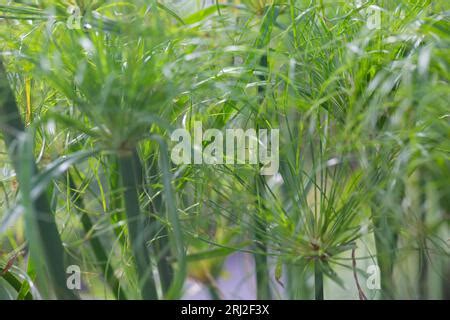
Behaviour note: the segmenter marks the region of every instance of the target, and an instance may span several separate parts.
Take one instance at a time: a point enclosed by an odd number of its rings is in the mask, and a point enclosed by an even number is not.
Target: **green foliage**
[[[24,0],[0,5],[0,57],[7,70],[0,69],[0,286],[20,299],[58,298],[179,299],[186,294],[186,278],[197,279],[216,299],[224,296],[215,281],[223,275],[225,259],[239,252],[251,254],[256,263],[252,273],[257,281],[255,296],[262,298],[320,299],[327,298],[446,298],[449,290],[450,127],[449,123],[450,79],[450,8],[446,1],[350,1],[220,1],[205,7],[194,1],[102,1]],[[192,131],[194,121],[202,121],[204,128],[278,128],[280,132],[280,167],[277,175],[261,177],[258,165],[174,165],[170,159],[170,133],[178,127]],[[66,288],[66,267],[73,264],[82,267],[83,289],[76,293]],[[355,283],[368,278],[366,267],[377,264],[381,273],[381,290],[373,290]]]

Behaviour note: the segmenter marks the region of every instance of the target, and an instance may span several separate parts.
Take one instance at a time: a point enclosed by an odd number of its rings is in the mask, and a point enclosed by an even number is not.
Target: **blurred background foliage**
[[[192,298],[193,283],[213,299],[236,298],[223,283],[224,277],[241,278],[250,289],[247,298],[276,299],[450,299],[449,221],[450,207],[450,128],[449,124],[450,78],[450,5],[444,0],[347,1],[261,0],[223,1],[193,0],[162,1],[62,0],[0,0],[0,58],[4,66],[0,70],[0,299],[80,298],[111,299],[164,299]],[[192,130],[194,121],[202,121],[204,128],[276,128],[280,130],[280,170],[274,176],[261,176],[256,165],[174,165],[170,160],[170,132],[177,128]],[[66,285],[68,265],[80,265],[82,284],[81,290],[69,290]],[[368,287],[372,270],[379,271],[380,287]],[[234,256],[252,260],[244,266],[229,267]]]

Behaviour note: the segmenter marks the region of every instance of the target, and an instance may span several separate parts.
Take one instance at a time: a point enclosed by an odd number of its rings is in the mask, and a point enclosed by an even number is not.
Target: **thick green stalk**
[[[267,250],[265,243],[265,239],[260,235],[256,231],[255,235],[256,247],[257,253],[254,254],[255,268],[256,279],[257,285],[257,300],[267,300],[271,299],[270,283],[269,278],[269,270],[267,258],[266,254]],[[259,228],[263,227],[261,223],[257,222]]]
[[[48,276],[51,282],[56,297],[60,299],[75,299],[76,295],[66,287],[66,275],[64,265],[64,250],[50,205],[49,201],[45,193],[41,193],[36,199],[31,199],[30,195],[25,195],[30,201],[29,205],[32,210],[26,210],[26,214],[30,215],[29,218],[37,229],[33,231],[38,238],[29,240],[35,240],[39,243],[41,252],[44,256],[39,258],[46,262],[46,267],[48,271]],[[14,95],[9,85],[5,70],[1,61],[0,62],[0,129],[12,163],[19,179],[19,184],[22,188],[24,183],[30,183],[21,178],[24,176],[21,171],[23,158],[29,159],[29,178],[37,173],[37,168],[33,153],[29,154],[24,157],[19,146],[19,137],[25,133],[25,128],[20,116],[20,112],[16,103]],[[28,152],[33,152],[31,148]]]
[[[120,285],[120,282],[115,275],[113,267],[110,263],[106,251],[103,246],[99,238],[94,236],[89,238],[89,242],[97,261],[96,262],[101,270],[104,274],[105,278],[113,293],[116,299],[120,299],[124,300],[127,299],[126,295],[123,289]],[[84,209],[83,201],[81,195],[77,190],[78,190],[73,179],[71,175],[69,175],[69,182],[70,192],[74,202],[77,208]],[[81,215],[80,219],[84,230],[87,234],[93,230],[93,225],[88,215],[84,210],[80,210]]]
[[[256,244],[256,248],[254,256],[255,266],[257,299],[264,300],[271,299],[271,293],[269,277],[270,272],[267,257],[267,247],[265,235],[266,235],[266,222],[263,216],[265,208],[262,200],[265,196],[264,189],[264,179],[259,172],[256,172],[255,179],[256,211],[257,215],[253,220],[253,224],[255,227],[254,237]],[[262,105],[264,101],[266,92],[266,86],[261,84],[258,88],[258,93],[260,104]],[[259,63],[261,67],[265,68],[268,66],[266,53],[261,58]],[[255,121],[256,130],[260,129],[258,124],[259,114],[257,114]],[[262,75],[259,76],[260,81],[267,81],[266,77]]]
[[[121,194],[116,191],[120,189],[120,177],[118,161],[116,155],[112,155],[107,158],[108,169],[108,177],[109,187],[111,191],[109,198],[109,209],[111,213],[111,217],[110,218],[111,222],[114,227],[114,232],[121,245],[124,245],[126,240],[124,237],[124,226],[120,224],[121,221],[126,219],[123,210]]]
[[[423,169],[418,171],[419,178],[418,187],[420,191],[420,206],[419,210],[420,218],[420,225],[421,231],[419,235],[419,299],[424,300],[428,298],[428,259],[427,244],[426,225],[427,221],[426,202],[427,202],[426,195],[426,180],[424,177],[425,173]]]
[[[168,240],[169,235],[167,227],[161,225],[161,223],[155,219],[150,220],[151,235],[157,236],[153,243],[153,247],[155,254],[158,258],[157,265],[163,293],[166,294],[169,289],[174,277],[172,264],[170,262],[170,243]],[[164,216],[164,211],[162,195],[161,192],[153,196],[151,205],[149,209],[156,214]],[[148,162],[150,173],[150,184],[158,184],[158,166],[157,155],[155,154]],[[156,230],[159,233],[156,235]],[[153,193],[149,190],[151,195]]]
[[[119,155],[119,164],[124,192],[125,207],[128,225],[128,231],[130,242],[136,265],[141,289],[142,298],[147,299],[157,299],[156,285],[153,277],[152,268],[148,251],[146,246],[145,225],[145,220],[141,212],[138,191],[140,187],[138,182],[140,173],[137,168],[133,152],[129,152]]]
[[[320,266],[320,262],[316,259],[314,262],[314,270],[315,290],[315,300],[322,300],[324,299],[323,282],[323,273]]]
[[[178,299],[182,296],[183,287],[187,274],[187,264],[183,233],[178,215],[176,204],[176,198],[172,186],[172,177],[170,169],[169,151],[166,142],[160,137],[155,135],[153,138],[159,145],[160,149],[160,160],[162,175],[164,190],[166,211],[167,211],[168,220],[171,226],[171,230],[170,234],[172,242],[172,247],[177,260],[177,268],[166,297],[170,299]]]
[[[271,299],[271,294],[269,276],[269,267],[267,257],[266,231],[266,223],[264,218],[262,217],[264,209],[264,205],[261,203],[264,196],[263,190],[263,186],[261,182],[262,177],[256,172],[255,183],[255,193],[257,197],[257,216],[252,220],[255,227],[254,237],[256,244],[256,249],[254,254],[257,295],[257,300],[267,300]]]
[[[161,224],[158,220],[150,217],[144,217],[145,233],[145,241],[152,242],[152,252],[155,258],[162,290],[163,294],[166,294],[169,290],[174,277],[172,264],[170,263],[171,257],[169,236],[167,228]],[[144,176],[146,176],[146,170],[142,165],[138,152],[136,149],[133,153],[134,162],[137,175],[138,192],[142,193],[146,191],[150,194],[154,193],[149,186],[150,185],[159,183],[158,178],[159,173],[158,168],[157,153],[155,152],[153,156],[149,161],[150,181],[145,181]],[[162,193],[159,193],[152,198],[152,202],[145,208],[142,209],[149,212],[149,214],[162,214],[164,217],[164,210],[162,198]]]

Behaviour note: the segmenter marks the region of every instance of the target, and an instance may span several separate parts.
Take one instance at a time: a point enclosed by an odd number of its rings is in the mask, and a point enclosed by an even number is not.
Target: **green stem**
[[[323,281],[323,273],[320,266],[320,262],[318,260],[314,261],[314,270],[315,290],[315,300],[324,300]]]
[[[112,155],[107,158],[108,168],[107,166],[108,174],[108,179],[110,190],[111,190],[109,198],[109,209],[111,213],[110,219],[112,224],[114,227],[114,232],[118,240],[123,247],[126,241],[125,237],[124,226],[120,222],[126,219],[124,215],[121,194],[115,191],[120,190],[120,178],[118,161],[116,155]]]
[[[265,253],[267,252],[267,248],[265,244],[265,240],[256,231],[255,235],[255,239],[257,243],[256,247],[257,251],[254,255],[255,266],[257,287],[257,300],[270,300],[271,298],[270,284],[269,277],[267,256]],[[259,228],[263,227],[260,221],[254,223],[257,223]]]
[[[36,199],[32,199],[29,195],[25,195],[31,199],[31,203],[32,210],[27,211],[36,228],[35,233],[38,238],[32,240],[37,240],[44,255],[41,260],[50,262],[46,266],[50,280],[57,298],[62,299],[77,299],[76,295],[66,287],[66,275],[64,265],[64,251],[63,247],[51,208],[49,201],[45,193],[41,193]],[[17,147],[20,143],[18,137],[25,134],[25,128],[20,116],[20,112],[16,103],[14,95],[10,87],[2,61],[0,61],[0,96],[2,99],[0,102],[0,129],[12,163],[19,179],[19,184],[23,187],[24,180],[20,181],[22,176],[21,172],[23,159],[27,158],[31,160],[29,164],[30,168],[29,173],[34,175],[38,172],[35,160],[32,154],[25,157],[21,153],[21,148]]]
[[[256,215],[253,219],[253,224],[256,228],[254,234],[254,238],[256,242],[256,248],[254,256],[255,266],[257,299],[266,300],[271,299],[271,294],[269,276],[269,267],[267,259],[267,246],[265,237],[267,232],[266,227],[266,222],[263,216],[265,209],[262,199],[265,197],[264,190],[264,179],[259,172],[255,172],[255,193],[257,201],[256,202]],[[261,84],[258,88],[259,103],[260,101],[261,106],[264,102],[266,91],[266,86]],[[261,67],[267,68],[268,64],[267,58],[267,54],[263,54],[260,59],[259,63]],[[259,129],[259,114],[257,114],[255,118],[255,125],[257,132]],[[260,81],[267,81],[266,77],[263,75],[259,76]]]
[[[124,190],[125,207],[128,224],[128,230],[131,248],[133,253],[136,265],[141,288],[142,299],[157,299],[156,285],[153,277],[151,264],[145,241],[145,219],[141,213],[139,199],[138,191],[140,187],[138,183],[138,176],[142,173],[137,171],[134,155],[132,152],[123,154],[119,157],[119,164]]]
[[[94,236],[89,238],[89,242],[97,261],[96,261],[99,267],[104,274],[106,280],[108,284],[112,290],[115,297],[120,300],[126,300],[127,298],[125,293],[123,289],[120,285],[120,282],[117,278],[114,273],[114,269],[109,261],[108,256],[99,238]],[[81,213],[80,221],[86,234],[89,234],[93,229],[93,224],[87,213],[83,210],[84,208],[83,200],[71,175],[69,175],[69,185],[71,196],[77,209],[83,209],[78,211],[82,212]]]
[[[215,284],[208,281],[206,284],[209,293],[213,301],[214,300],[222,300],[222,298],[218,290],[218,289]]]
[[[166,297],[170,299],[177,299],[181,297],[183,287],[187,274],[187,264],[183,233],[176,206],[176,198],[172,186],[172,177],[170,169],[169,151],[166,142],[159,136],[154,135],[153,138],[159,145],[160,149],[160,160],[162,175],[164,190],[166,210],[171,229],[171,233],[170,234],[173,245],[172,245],[174,253],[177,259],[177,268]]]
[[[156,261],[161,287],[163,294],[168,293],[171,284],[174,278],[173,268],[171,263],[170,242],[168,241],[169,235],[167,227],[161,224],[158,220],[151,217],[147,217],[144,222],[146,230],[146,241],[152,241],[152,251],[157,261]],[[148,194],[152,194],[152,189],[148,186],[154,184],[159,184],[158,177],[159,174],[158,169],[157,152],[155,152],[149,161],[150,169],[150,180],[148,184],[145,180],[144,182],[145,170],[142,164],[137,149],[133,153],[133,157],[137,175],[137,184],[139,187],[139,192],[141,193],[147,190]],[[144,209],[150,213],[162,214],[164,217],[164,210],[162,197],[162,193],[158,193],[155,197],[152,198],[152,202]]]
[[[170,244],[168,240],[169,234],[166,226],[161,225],[161,223],[154,218],[151,222],[151,234],[157,238],[154,241],[154,248],[155,256],[158,256],[157,266],[162,288],[164,295],[168,292],[174,277],[174,271],[171,263],[170,262]],[[160,192],[153,196],[151,205],[149,209],[164,218],[164,211],[162,193]],[[147,162],[150,170],[150,185],[157,184],[158,182],[158,167],[157,154],[155,153],[151,159]],[[153,194],[152,190],[148,190],[150,194]],[[159,233],[156,235],[156,230]]]
[[[419,241],[419,299],[424,300],[428,299],[428,257],[427,246],[426,225],[427,221],[426,220],[426,205],[427,201],[426,196],[426,184],[425,173],[423,169],[418,171],[419,178],[420,200],[421,207],[420,208],[420,227],[421,229]]]
[[[266,222],[263,216],[264,210],[264,206],[261,199],[264,198],[263,187],[261,180],[264,179],[256,172],[255,182],[255,186],[257,198],[257,216],[253,218],[253,223],[255,226],[254,238],[256,243],[256,249],[254,255],[257,290],[257,300],[267,300],[271,299],[271,294],[269,276],[269,267],[267,259],[267,246],[265,237],[266,233]]]

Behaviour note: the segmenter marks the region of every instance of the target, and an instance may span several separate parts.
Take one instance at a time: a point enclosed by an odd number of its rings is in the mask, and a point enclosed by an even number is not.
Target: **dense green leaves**
[[[21,248],[27,248],[14,262],[14,268],[27,275],[27,280],[5,269],[0,284],[19,298],[112,298],[177,299],[187,295],[189,279],[195,279],[215,298],[228,297],[217,284],[226,272],[228,258],[241,254],[253,258],[255,265],[244,272],[256,277],[255,297],[270,298],[444,298],[448,288],[449,247],[450,135],[448,104],[450,97],[450,9],[446,1],[271,1],[218,1],[208,5],[198,1],[74,1],[39,0],[0,4],[0,51],[7,70],[0,69],[0,219],[1,267]],[[197,120],[206,128],[280,129],[279,172],[262,178],[258,165],[175,165],[170,158],[170,132],[181,127],[192,133]],[[79,292],[66,289],[67,265],[81,266],[82,286]],[[377,267],[380,271],[381,289],[362,285]]]

